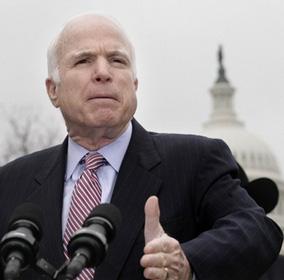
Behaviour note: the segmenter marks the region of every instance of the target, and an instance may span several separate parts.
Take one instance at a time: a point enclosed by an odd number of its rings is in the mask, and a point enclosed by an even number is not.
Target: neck
[[[70,129],[68,133],[72,140],[81,146],[85,148],[90,151],[95,150],[97,150],[111,143],[112,142],[122,134],[127,128],[129,124],[128,124],[118,128],[97,128],[91,129],[87,132],[85,128],[83,129],[78,129],[74,130]]]

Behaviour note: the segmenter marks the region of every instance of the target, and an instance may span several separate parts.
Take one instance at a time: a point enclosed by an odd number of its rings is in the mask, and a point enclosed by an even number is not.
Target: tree
[[[5,133],[3,133],[1,139],[3,150],[1,151],[0,166],[18,157],[32,152],[41,149],[51,146],[59,142],[63,135],[63,129],[60,124],[56,119],[55,116],[48,116],[39,111],[39,109],[35,110],[30,106],[14,106],[8,109],[2,109],[4,118],[2,119]]]

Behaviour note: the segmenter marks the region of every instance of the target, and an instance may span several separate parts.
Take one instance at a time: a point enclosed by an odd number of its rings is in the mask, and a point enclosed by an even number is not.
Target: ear
[[[47,78],[45,82],[46,86],[46,89],[49,97],[53,105],[57,108],[59,107],[59,102],[57,92],[57,85],[52,79],[48,78]]]

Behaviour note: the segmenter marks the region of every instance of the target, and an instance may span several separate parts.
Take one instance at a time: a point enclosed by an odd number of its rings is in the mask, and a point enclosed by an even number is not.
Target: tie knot
[[[97,152],[90,154],[89,153],[85,155],[85,163],[86,169],[91,170],[95,170],[102,166],[102,165],[106,164],[106,160],[105,159],[102,155]]]

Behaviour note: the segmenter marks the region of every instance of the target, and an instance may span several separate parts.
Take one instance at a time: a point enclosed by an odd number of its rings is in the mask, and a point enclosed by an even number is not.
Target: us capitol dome
[[[236,112],[235,114],[233,99],[235,90],[230,84],[226,76],[225,69],[223,65],[223,58],[222,49],[220,46],[218,53],[219,70],[217,80],[210,90],[213,108],[208,121],[203,124],[203,129],[202,134],[214,138],[221,138],[228,144],[235,158],[244,170],[250,181],[257,178],[266,177],[270,178],[277,184],[279,192],[279,200],[277,205],[275,208],[269,215],[273,220],[275,220],[284,232],[284,182],[282,179],[280,170],[275,156],[265,141],[264,141],[246,129],[244,123],[238,119]],[[284,253],[283,248],[281,253]]]

